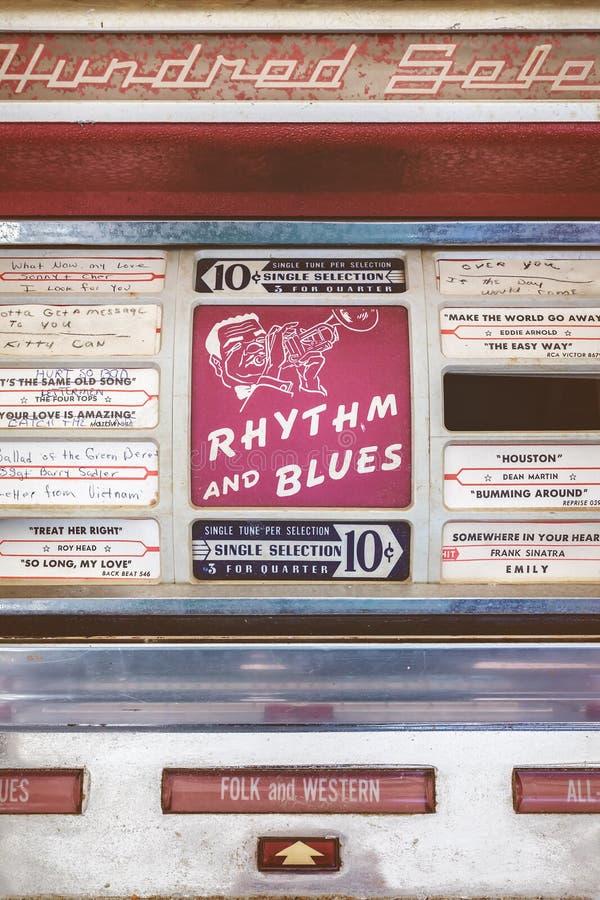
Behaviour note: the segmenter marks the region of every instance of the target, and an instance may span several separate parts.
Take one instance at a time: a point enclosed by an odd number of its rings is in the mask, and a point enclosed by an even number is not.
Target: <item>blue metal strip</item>
[[[0,598],[0,614],[24,615],[43,614],[78,615],[198,615],[214,616],[225,615],[251,616],[270,615],[324,616],[329,615],[462,615],[587,615],[600,613],[600,599],[593,595],[594,585],[587,597],[568,596],[558,597],[497,596],[492,598],[473,596],[452,597],[441,588],[439,596],[426,596],[382,597],[376,585],[370,597],[314,598],[308,595],[269,598],[252,596],[217,600],[213,596],[188,594],[180,597],[82,597],[80,590],[72,597],[46,595],[42,597],[14,596]]]
[[[24,246],[35,245],[137,246],[194,245],[280,246],[301,245],[321,246],[350,244],[358,246],[381,245],[423,246],[428,245],[526,245],[550,246],[600,245],[600,221],[339,221],[217,220],[195,221],[179,220],[153,221],[23,220],[19,221],[0,221],[0,245]]]

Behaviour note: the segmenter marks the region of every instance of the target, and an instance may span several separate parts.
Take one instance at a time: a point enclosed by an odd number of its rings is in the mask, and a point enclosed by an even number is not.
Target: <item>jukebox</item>
[[[442,3],[317,7],[232,3],[191,8],[165,3],[5,6],[0,47],[0,845],[0,896],[93,897],[600,897],[597,842],[600,819],[600,654],[598,648],[600,561],[600,248],[597,102],[600,95],[600,12],[593,6]]]

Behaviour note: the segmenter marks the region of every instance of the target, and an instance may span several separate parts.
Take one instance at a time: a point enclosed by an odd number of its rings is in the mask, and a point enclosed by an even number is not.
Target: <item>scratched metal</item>
[[[521,100],[590,101],[600,97],[600,33],[546,33],[516,32],[461,34],[455,32],[366,34],[322,33],[276,34],[262,33],[148,34],[0,34],[0,101],[32,102],[115,101],[334,101],[471,100],[478,101]]]
[[[55,247],[70,245],[108,246],[227,245],[255,245],[289,246],[305,244],[312,246],[335,246],[347,243],[362,246],[393,244],[416,246],[438,245],[553,246],[600,246],[600,221],[561,221],[557,220],[535,221],[367,221],[203,220],[199,221],[177,220],[128,221],[124,220],[23,220],[19,221],[0,221],[0,245],[22,246],[47,244]]]

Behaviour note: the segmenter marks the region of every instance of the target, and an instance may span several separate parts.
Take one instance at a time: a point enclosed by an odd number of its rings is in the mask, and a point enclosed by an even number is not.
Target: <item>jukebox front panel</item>
[[[2,251],[0,390],[2,533],[0,576],[6,585],[131,585],[134,593],[142,584],[185,585],[190,597],[206,598],[211,586],[316,584],[331,597],[344,584],[377,584],[382,598],[399,599],[407,585],[500,583],[529,586],[575,584],[584,597],[598,580],[599,486],[597,464],[599,413],[597,280],[600,276],[600,255],[591,249],[436,248],[426,252],[406,246],[202,247],[190,249],[6,249]]]
[[[0,893],[6,896],[496,896],[599,896],[594,824],[599,811],[597,589],[600,573],[599,386],[600,267],[597,169],[600,15],[595,5],[528,7],[403,2],[376,9],[260,8],[244,2],[193,10],[176,2],[51,8],[34,0],[30,8],[5,10],[0,48],[0,614],[0,837]]]

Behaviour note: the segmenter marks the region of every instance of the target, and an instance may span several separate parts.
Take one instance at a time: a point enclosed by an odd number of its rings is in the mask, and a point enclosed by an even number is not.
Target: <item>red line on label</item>
[[[111,475],[109,481],[139,481],[146,480],[151,476],[158,476],[158,470],[149,470],[144,467],[116,466],[112,466],[100,463],[93,465],[63,467],[52,467],[59,468],[91,469],[100,468],[115,472],[119,469],[130,469],[134,471],[138,470],[146,473],[142,475],[134,475],[130,473],[124,475],[118,474]],[[64,476],[48,474],[44,475],[27,474],[24,480],[28,481],[35,480],[82,481],[90,481],[90,476]],[[17,475],[1,474],[2,469],[11,468],[40,468],[43,466],[12,466],[0,466],[0,480],[23,480]],[[108,480],[101,476],[100,480]]]
[[[561,328],[576,329],[576,328],[595,329],[600,328],[600,325],[590,324],[566,324],[562,323],[558,326],[553,323],[546,325],[528,325],[508,323],[501,324],[487,323],[483,323],[475,325],[460,325],[453,330],[440,330],[441,335],[455,335],[458,340],[487,342],[500,339],[529,341],[533,339],[547,342],[566,341],[572,342],[581,341],[589,341],[594,342],[598,340],[599,336],[585,336],[581,337],[560,333]],[[458,332],[467,329],[498,328],[509,329],[522,332],[517,334],[501,335],[497,339],[493,336],[462,336]],[[556,328],[559,332],[555,335],[538,334],[534,333],[526,334],[522,333],[525,329],[536,329]]]
[[[505,487],[522,485],[533,486],[541,486],[546,483],[556,486],[594,486],[600,483],[593,481],[568,481],[528,479],[489,482],[460,480],[470,472],[510,472],[514,473],[543,472],[553,471],[578,472],[600,472],[600,467],[583,465],[577,466],[535,466],[515,465],[514,467],[501,467],[489,466],[462,468],[455,474],[449,473],[444,474],[444,480],[456,480],[462,487],[487,486],[491,489],[501,485]]]
[[[128,273],[114,272],[65,272],[40,270],[39,272],[0,272],[0,280],[10,283],[17,282],[39,283],[44,284],[65,282],[70,283],[82,281],[98,284],[106,284],[126,282],[146,283],[156,280],[164,280],[165,276],[160,274],[133,272]]]
[[[553,557],[486,557],[481,556],[473,557],[464,557],[461,552],[460,558],[449,560],[443,559],[444,562],[448,561],[469,562],[482,562],[489,561],[504,564],[515,564],[519,565],[526,564],[539,564],[552,563],[553,565],[557,563],[580,562],[600,562],[600,555],[595,557],[566,556],[561,558]]]
[[[4,544],[20,543],[25,544],[41,544],[48,545],[62,543],[84,543],[88,542],[110,544],[112,548],[104,553],[95,553],[90,554],[80,553],[65,553],[61,552],[47,553],[37,553],[25,550],[13,553],[6,553],[0,549],[0,556],[9,557],[23,556],[29,559],[51,559],[58,556],[71,558],[99,559],[110,558],[117,556],[125,558],[140,559],[150,553],[160,553],[160,547],[149,547],[142,541],[128,540],[124,538],[113,538],[109,535],[95,535],[89,536],[81,535],[78,542],[75,538],[70,537],[48,540],[40,538],[6,539],[0,541],[0,547]],[[131,548],[125,553],[119,553],[112,545],[118,543],[135,545],[140,545],[144,548],[142,552],[135,553]]]

